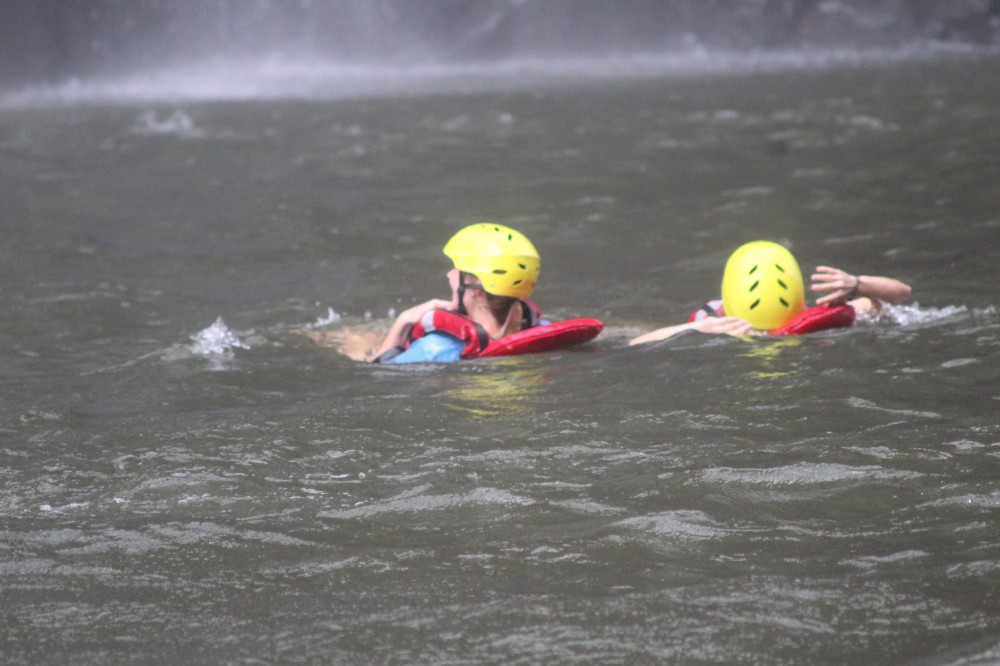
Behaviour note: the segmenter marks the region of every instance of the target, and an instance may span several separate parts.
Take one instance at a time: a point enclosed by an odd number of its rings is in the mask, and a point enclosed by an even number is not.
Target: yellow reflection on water
[[[756,378],[772,378],[789,376],[795,373],[788,369],[779,362],[784,349],[801,346],[803,340],[797,336],[768,337],[765,341],[758,338],[746,338],[756,343],[747,351],[739,354],[740,357],[759,360],[762,368],[749,374]]]
[[[482,372],[456,374],[449,377],[449,387],[444,391],[442,404],[448,408],[482,418],[493,418],[539,412],[553,381],[551,373],[541,366],[514,370],[508,363],[494,362]]]

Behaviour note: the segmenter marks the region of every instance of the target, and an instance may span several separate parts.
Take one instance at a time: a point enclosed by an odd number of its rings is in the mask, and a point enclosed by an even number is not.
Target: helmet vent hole
[[[524,281],[519,279],[520,280],[516,280],[513,284],[513,286],[517,286],[521,284]]]
[[[749,270],[748,275],[752,275],[757,271],[758,267],[759,266],[755,265]]]
[[[780,298],[779,300],[782,305],[787,308],[789,307],[789,303],[783,298]]]
[[[757,299],[751,304],[749,309],[752,310],[756,308],[760,303],[760,299]]]
[[[527,270],[525,264],[519,263],[518,265],[521,270]]]
[[[781,265],[776,263],[775,266],[780,272],[784,273],[786,272]]]
[[[755,291],[759,285],[759,281],[755,281],[751,286],[749,290],[751,292]]]
[[[788,288],[785,282],[781,280],[777,280],[777,282],[781,287],[787,291],[789,289]]]
[[[494,269],[491,273],[498,275],[503,275],[507,273],[507,271],[503,269]]]

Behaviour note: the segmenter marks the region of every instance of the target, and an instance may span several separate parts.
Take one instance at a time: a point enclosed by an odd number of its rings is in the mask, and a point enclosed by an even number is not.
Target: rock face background
[[[251,58],[324,59],[359,62],[476,61],[516,57],[597,56],[689,48],[740,50],[808,46],[872,47],[924,40],[944,40],[980,44],[997,44],[1000,27],[1000,0],[733,0],[631,0],[625,4],[598,0],[218,0],[79,0],[69,3],[5,0],[0,2],[0,85],[8,87],[37,82],[55,83],[78,77],[112,75],[205,59]]]

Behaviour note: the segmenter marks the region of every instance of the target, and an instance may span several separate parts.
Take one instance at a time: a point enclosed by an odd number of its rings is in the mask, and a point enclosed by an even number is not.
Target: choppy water
[[[0,197],[4,203],[0,344],[0,572],[5,663],[147,663],[532,664],[538,663],[989,664],[1000,661],[1000,370],[1000,321],[995,270],[1000,259],[1000,85],[995,54],[818,66],[522,84],[513,72],[477,87],[371,96],[219,101],[11,102],[0,113]],[[392,312],[445,291],[443,243],[460,226],[485,218],[525,230],[544,255],[538,300],[550,316],[600,316],[609,326],[595,344],[562,353],[448,365],[375,367],[350,361],[300,334],[352,326],[385,329]],[[662,344],[626,349],[630,336],[679,319],[716,292],[724,258],[738,243],[761,237],[789,241],[805,269],[821,262],[913,283],[917,303],[846,331],[785,340],[745,340],[689,334]]]

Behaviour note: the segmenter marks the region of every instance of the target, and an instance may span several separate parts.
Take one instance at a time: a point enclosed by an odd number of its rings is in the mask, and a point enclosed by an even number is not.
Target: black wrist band
[[[853,300],[858,294],[860,287],[860,277],[856,275],[852,277],[854,277],[855,281],[855,285],[847,295],[845,300]]]

